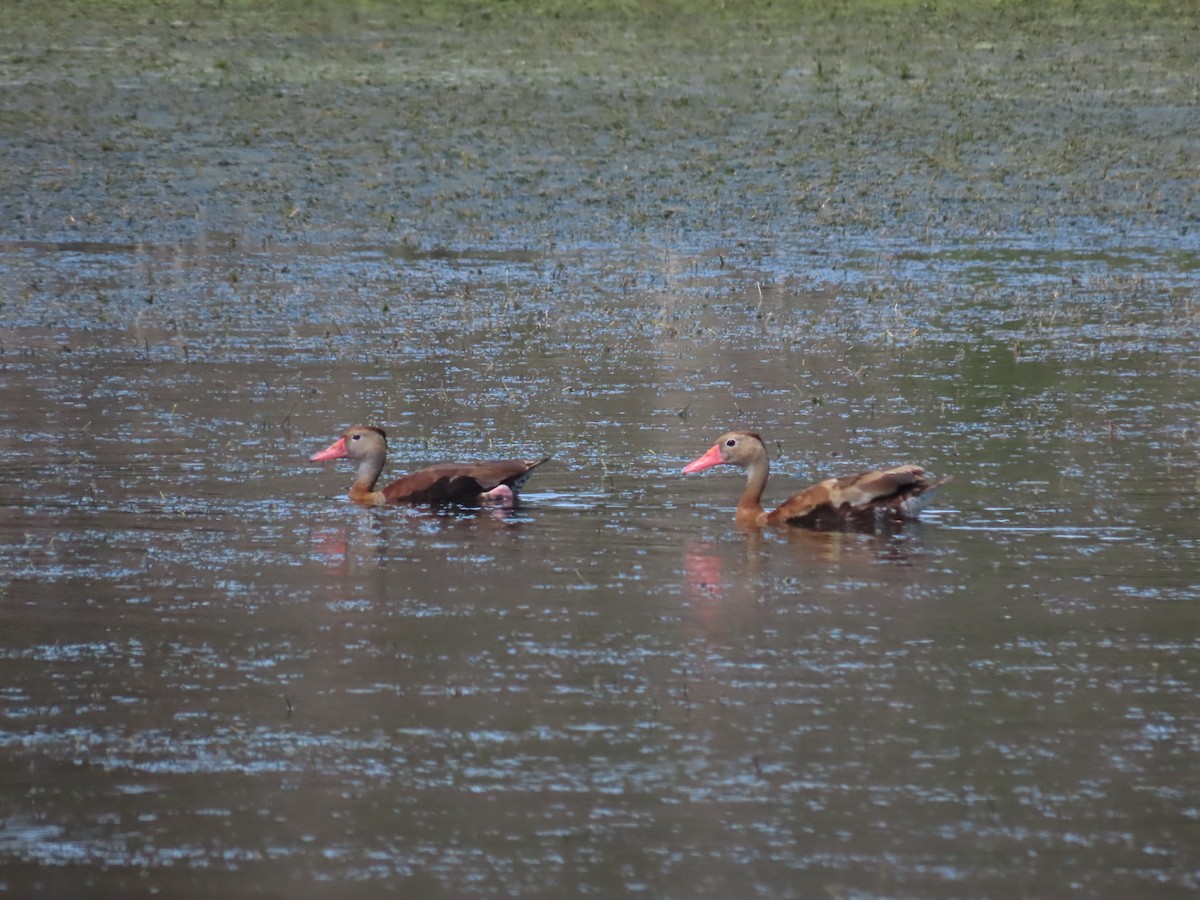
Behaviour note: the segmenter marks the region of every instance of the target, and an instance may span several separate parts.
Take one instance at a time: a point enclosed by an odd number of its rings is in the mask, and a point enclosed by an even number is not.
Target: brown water
[[[19,896],[546,896],[762,897],[1187,896],[1200,889],[1200,595],[1197,450],[1200,365],[1193,25],[1168,17],[1095,22],[957,12],[931,25],[851,6],[831,18],[705,12],[672,29],[636,13],[446,19],[365,6],[352,16],[216,19],[186,8],[73,17],[20,8],[1,43],[5,118],[0,137],[0,455],[0,891]],[[773,453],[772,499],[819,477],[912,460],[955,478],[922,523],[884,534],[742,534],[730,528],[740,480],[728,471],[684,478],[678,470],[733,425],[761,430]],[[439,459],[552,453],[513,511],[360,510],[343,499],[350,472],[305,461],[355,421],[390,429],[393,474]]]

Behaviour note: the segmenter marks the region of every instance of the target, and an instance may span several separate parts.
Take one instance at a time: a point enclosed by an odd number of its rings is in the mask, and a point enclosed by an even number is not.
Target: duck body
[[[348,429],[327,449],[310,457],[311,461],[324,461],[345,458],[357,463],[356,478],[349,491],[350,500],[367,505],[380,506],[396,504],[431,505],[451,504],[478,505],[492,504],[515,505],[518,491],[536,468],[548,460],[549,456],[534,460],[496,460],[465,463],[443,463],[431,466],[401,477],[381,490],[374,489],[386,461],[387,437],[383,429],[373,426],[355,426]]]
[[[761,436],[749,431],[734,431],[724,434],[708,452],[683,468],[684,473],[700,472],[726,463],[743,468],[747,474],[746,487],[735,511],[735,521],[742,527],[789,526],[817,529],[872,529],[883,523],[915,519],[937,490],[950,479],[933,480],[923,467],[911,464],[824,480],[797,493],[768,513],[760,502],[769,476],[769,460]]]

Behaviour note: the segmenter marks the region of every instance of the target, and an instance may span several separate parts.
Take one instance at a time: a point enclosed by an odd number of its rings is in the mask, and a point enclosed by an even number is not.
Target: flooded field
[[[0,39],[0,892],[19,896],[556,897],[1181,897],[1200,891],[1200,238],[1196,121],[1200,26],[1185,9],[851,2],[827,10],[679,7],[582,12],[571,6],[16,5]],[[679,472],[731,426],[761,431],[773,458],[770,503],[819,478],[912,461],[953,479],[920,523],[876,533],[743,533],[732,527],[740,474]],[[551,455],[512,510],[362,509],[345,500],[351,470],[307,461],[352,423],[377,423],[392,436],[387,478],[438,460]]]

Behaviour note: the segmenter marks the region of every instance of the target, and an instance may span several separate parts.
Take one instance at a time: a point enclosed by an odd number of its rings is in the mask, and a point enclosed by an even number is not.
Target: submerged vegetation
[[[908,235],[1052,234],[1066,227],[1131,229],[1172,219],[1181,230],[1195,228],[1197,151],[1192,132],[1200,25],[1181,4],[886,2],[848,0],[839,3],[635,4],[535,3],[176,3],[20,4],[9,10],[0,49],[5,157],[0,185],[7,236],[129,239],[247,231],[270,240],[328,240],[352,234],[413,244],[502,241],[537,246],[651,236],[658,244],[709,244],[728,235],[757,252],[839,231],[905,231]]]

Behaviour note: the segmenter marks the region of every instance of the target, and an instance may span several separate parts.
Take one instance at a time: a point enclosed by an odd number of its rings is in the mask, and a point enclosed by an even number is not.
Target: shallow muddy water
[[[1142,19],[925,6],[911,18],[853,3],[830,15],[706,10],[668,28],[648,14],[356,7],[354,14],[111,10],[98,18],[20,8],[0,43],[4,116],[0,248],[0,891],[19,896],[575,896],[736,897],[1186,896],[1200,888],[1199,346],[1194,24],[1160,12]],[[741,533],[731,527],[739,475],[679,472],[729,426],[761,430],[773,456],[769,501],[820,477],[913,460],[954,479],[920,523],[877,534]],[[390,475],[442,459],[551,454],[514,511],[360,509],[344,499],[351,472],[306,461],[352,422],[379,423],[391,433]]]

